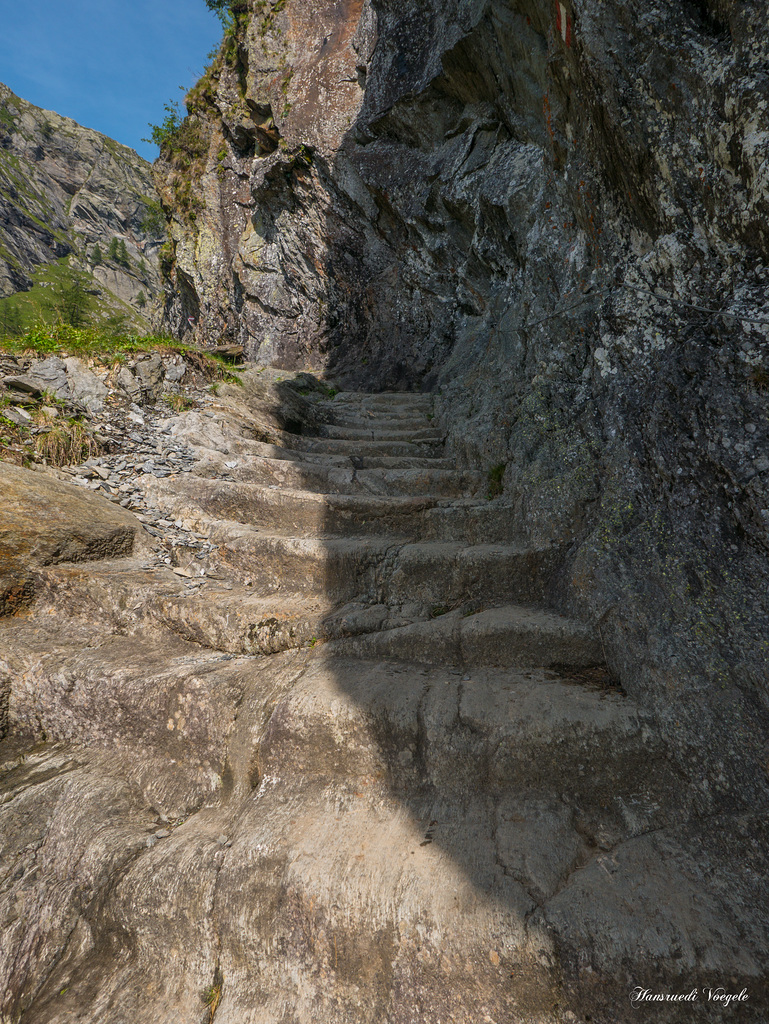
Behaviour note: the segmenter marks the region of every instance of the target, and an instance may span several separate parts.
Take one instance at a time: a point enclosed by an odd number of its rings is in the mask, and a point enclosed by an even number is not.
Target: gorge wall
[[[607,653],[628,692],[652,710],[680,755],[698,815],[766,806],[767,653],[769,486],[767,394],[769,198],[767,36],[761,29],[762,4],[710,0],[673,4],[458,0],[404,5],[382,0],[272,0],[235,6],[237,23],[220,56],[188,98],[195,144],[192,156],[166,153],[157,170],[175,249],[166,322],[179,333],[238,340],[257,363],[314,368],[355,386],[438,390],[454,451],[467,468],[504,471],[504,496],[519,529],[531,539],[563,544],[564,559],[552,600],[598,621]]]

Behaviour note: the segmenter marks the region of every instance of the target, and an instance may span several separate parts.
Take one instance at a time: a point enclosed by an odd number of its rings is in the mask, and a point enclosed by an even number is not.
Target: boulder
[[[103,498],[41,472],[33,472],[0,462],[0,489],[4,497],[0,509],[0,617],[13,614],[33,602],[36,590],[37,571],[46,566],[64,562],[82,562],[126,557],[149,544],[141,526],[133,515]]]
[[[176,356],[169,362],[165,362],[165,380],[171,383],[179,383],[184,378],[187,368],[184,358]]]
[[[67,367],[63,360],[54,355],[44,360],[32,363],[26,376],[37,385],[41,391],[47,391],[62,399],[70,398],[70,389],[68,380]]]
[[[4,408],[2,415],[16,425],[21,427],[30,425],[32,422],[32,416],[24,409],[13,406]]]
[[[242,345],[223,345],[215,347],[212,351],[212,354],[219,357],[228,362],[240,362],[244,357],[245,351]]]
[[[72,399],[84,405],[89,412],[99,411],[102,407],[109,391],[103,381],[79,359],[73,357],[66,360],[67,378]]]
[[[115,380],[116,385],[130,397],[134,401],[141,397],[141,386],[132,372],[126,366],[122,366],[117,373]]]
[[[155,396],[165,376],[165,368],[161,357],[158,353],[154,353],[148,357],[138,360],[136,364],[135,373],[143,391],[149,396]]]

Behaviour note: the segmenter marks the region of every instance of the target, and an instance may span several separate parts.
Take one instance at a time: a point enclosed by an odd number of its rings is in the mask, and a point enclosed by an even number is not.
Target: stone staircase
[[[604,678],[600,643],[585,625],[541,608],[549,576],[559,555],[557,549],[537,549],[511,536],[510,527],[478,492],[483,486],[481,475],[456,471],[444,456],[442,430],[434,424],[431,396],[391,393],[377,395],[343,394],[314,408],[313,436],[284,434],[287,455],[301,455],[294,461],[243,455],[228,469],[233,480],[150,480],[150,494],[169,518],[187,521],[217,544],[222,570],[241,585],[216,600],[233,608],[232,619],[242,621],[244,633],[230,637],[228,651],[253,653],[249,631],[263,634],[262,623],[245,622],[263,609],[266,618],[295,623],[294,635],[282,630],[285,646],[302,645],[310,633],[317,640],[336,640],[358,634],[355,642],[340,642],[334,650],[359,657],[403,659],[426,664],[560,667],[564,672],[593,669],[593,679]],[[160,614],[170,623],[175,613],[166,601]]]
[[[586,624],[549,610],[545,595],[561,553],[528,545],[511,529],[509,510],[485,497],[481,475],[456,471],[446,457],[430,396],[342,394],[307,405],[306,433],[282,433],[282,446],[233,437],[228,452],[211,452],[199,437],[199,475],[146,481],[158,508],[216,543],[204,586],[197,586],[200,561],[176,567],[190,578],[130,562],[56,568],[35,620],[17,632],[14,671],[25,680],[13,707],[73,751],[66,772],[92,771],[144,795],[123,818],[122,844],[133,827],[139,848],[148,829],[147,806],[171,824],[152,834],[116,891],[107,880],[92,927],[98,956],[80,964],[102,1008],[114,992],[142,991],[133,1021],[196,1020],[194,993],[213,977],[225,978],[216,1023],[270,1024],[283,1019],[336,1022],[475,1021],[546,1024],[607,1017],[640,979],[689,972],[738,938],[722,922],[716,935],[703,909],[695,922],[683,912],[690,886],[684,847],[668,837],[664,856],[653,838],[688,819],[688,793],[647,718],[610,679],[599,639]],[[114,929],[130,935],[132,960],[110,973]],[[177,950],[157,1000],[150,993],[160,947]],[[76,1004],[63,997],[33,1018],[41,1024],[61,1024]],[[47,983],[51,994],[67,989],[66,955]],[[105,769],[98,750],[122,750],[119,766]],[[43,749],[28,762],[47,779],[49,754]],[[71,620],[53,639],[51,624],[66,606]],[[96,1011],[82,1020],[119,1021]]]

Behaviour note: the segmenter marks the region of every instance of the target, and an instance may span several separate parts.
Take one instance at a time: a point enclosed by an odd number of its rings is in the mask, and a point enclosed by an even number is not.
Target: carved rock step
[[[565,676],[539,668],[528,671],[475,667],[463,676],[450,669],[420,669],[410,662],[385,662],[335,656],[334,645],[278,654],[266,661],[232,658],[168,636],[138,644],[132,636],[98,636],[93,629],[18,625],[14,647],[0,662],[17,680],[10,712],[15,731],[110,747],[116,742],[182,759],[194,771],[204,763],[220,774],[228,760],[232,726],[244,697],[271,705],[251,748],[240,751],[245,764],[232,764],[241,776],[255,760],[261,772],[301,787],[306,779],[386,774],[392,791],[432,789],[445,799],[532,789],[569,796],[589,815],[600,816],[604,807],[614,805],[621,821],[622,800],[634,799],[633,821],[655,813],[654,757],[659,754],[644,716],[620,693],[575,684]]]
[[[444,664],[462,666],[487,665],[520,668],[534,666],[578,669],[597,666],[603,663],[600,641],[583,623],[553,613],[518,605],[511,605],[491,609],[468,616],[455,612],[442,615],[429,622],[419,622],[379,634],[342,641],[333,647],[341,654],[369,658],[395,658],[420,664]]]
[[[151,598],[144,610],[145,616],[184,639],[215,650],[240,655],[271,655],[335,639],[397,628],[409,621],[400,610],[381,605],[348,604],[340,607],[329,604],[323,597],[310,598],[300,595],[257,597],[249,588],[238,586],[227,589],[209,586],[204,590],[189,594],[170,594]]]
[[[252,655],[271,654],[309,644],[313,637],[326,638],[332,634],[322,627],[334,609],[322,596],[300,596],[289,594],[265,598],[256,596],[250,587],[204,578],[185,579],[166,569],[143,570],[136,566],[113,562],[94,567],[58,566],[41,573],[41,594],[37,607],[38,615],[65,615],[76,629],[90,630],[95,639],[111,632],[142,637],[142,644],[154,643],[172,633],[171,648],[178,638],[216,651]],[[356,629],[336,630],[333,635],[354,635]]]
[[[152,477],[145,486],[145,493],[172,519],[198,518],[201,512],[213,519],[237,521],[274,532],[300,536],[365,535],[385,535],[416,539],[422,536],[427,526],[426,513],[438,508],[443,514],[441,525],[448,532],[453,521],[458,530],[464,525],[466,506],[479,506],[479,500],[404,496],[393,497],[368,494],[329,494],[246,483],[182,478],[170,481]]]
[[[401,495],[461,497],[472,495],[482,484],[482,475],[471,472],[461,472],[436,469],[412,470],[368,469],[357,470],[350,484],[352,493],[365,493],[395,496]],[[331,481],[336,483],[336,478],[332,475]],[[340,489],[339,493],[345,493]]]
[[[408,661],[386,662],[336,656],[334,644],[312,652],[302,678],[276,706],[258,749],[263,774],[298,782],[303,777],[386,773],[393,791],[431,787],[438,796],[458,800],[479,794],[521,793],[533,789],[569,797],[588,815],[600,816],[603,808],[612,806],[621,821],[623,801],[644,797],[634,806],[642,817],[659,814],[653,799],[666,793],[673,776],[642,712],[621,693],[574,684],[555,672],[539,669],[520,671],[475,667],[463,675],[448,669],[418,669]]]
[[[433,412],[417,410],[403,409],[384,411],[380,410],[352,409],[348,407],[335,407],[332,403],[324,407],[316,406],[316,413],[326,423],[353,427],[357,426],[394,427],[400,429],[412,428],[417,429],[423,429],[435,427]]]
[[[197,476],[216,471],[224,475],[230,470],[225,463],[253,458],[292,462],[303,465],[326,467],[358,465],[362,468],[419,468],[432,466],[445,469],[455,469],[455,462],[440,455],[433,455],[418,448],[405,454],[382,454],[376,451],[372,454],[351,443],[338,452],[306,451],[301,448],[303,441],[321,440],[304,437],[300,441],[300,447],[295,449],[290,446],[301,436],[285,433],[285,446],[258,441],[240,436],[229,436],[218,445],[205,433],[186,431],[179,431],[174,435],[185,440],[195,448],[202,462],[195,470]]]
[[[443,457],[369,456],[350,455],[348,461],[357,469],[428,469],[439,470],[444,469],[457,472],[455,460]],[[476,479],[475,473],[471,479]]]
[[[534,603],[542,601],[556,548],[538,549],[523,545],[468,545],[457,543],[435,542],[405,544],[396,538],[376,537],[318,539],[293,537],[265,533],[243,524],[222,521],[211,523],[207,530],[210,540],[217,545],[219,560],[242,579],[251,578],[256,593],[296,593],[325,595],[329,600],[345,602],[358,599],[395,606],[411,603],[452,608],[474,601],[484,605],[515,601]]]
[[[40,623],[0,623],[0,678],[5,671],[15,679],[9,713],[11,730],[17,735],[94,744],[105,748],[153,751],[174,759],[185,773],[208,775],[211,790],[216,791],[217,783],[211,772],[221,774],[226,763],[228,738],[246,683],[244,667],[234,663],[232,656],[210,651],[172,636],[144,637],[140,643],[135,636],[106,635],[90,622],[67,623],[62,618],[43,628]]]
[[[443,468],[444,461],[418,460],[424,464],[415,468],[394,468],[390,466],[355,469],[349,459],[344,463],[328,466],[320,462],[302,462],[254,457],[225,456],[217,458],[201,465],[198,471],[202,476],[215,477],[220,471],[230,475],[237,481],[252,482],[320,493],[357,494],[366,493],[387,496],[425,496],[461,497],[471,494],[482,486],[483,480],[480,474]]]
[[[62,616],[99,636],[111,633],[140,636],[142,643],[154,642],[172,633],[172,640],[179,638],[221,652],[251,655],[267,655],[304,646],[316,640],[355,635],[363,631],[398,626],[410,621],[395,610],[354,605],[340,609],[319,594],[258,596],[251,587],[207,577],[181,577],[170,570],[145,571],[116,562],[93,568],[61,566],[40,573],[40,595],[37,607],[38,616]]]
[[[334,408],[342,406],[357,407],[361,409],[383,410],[389,412],[398,408],[411,409],[424,409],[429,410],[433,407],[434,397],[430,394],[407,392],[382,392],[378,393],[360,392],[339,392],[330,402],[318,404],[330,405]]]
[[[388,423],[381,425],[371,425],[365,424],[346,426],[329,423],[313,428],[312,435],[321,438],[344,440],[357,443],[362,441],[391,442],[442,443],[446,432],[428,425],[416,428],[398,426]]]
[[[354,455],[409,456],[423,457],[433,455],[441,456],[443,449],[443,442],[440,438],[415,442],[407,440],[356,440],[332,438],[315,438],[298,435],[286,435],[286,446],[292,450],[313,453]]]
[[[325,468],[394,469],[442,469],[456,471],[455,460],[443,457],[415,456],[369,456],[299,452],[274,446],[259,445],[259,450],[255,452],[256,443],[250,441],[247,446],[234,442],[226,453],[198,446],[202,462],[200,467],[195,466],[194,475],[205,475],[211,469],[225,474],[231,470],[230,466],[225,467],[226,461],[235,465],[246,465],[249,459],[265,459],[278,462],[292,462],[299,466],[312,467],[316,470]]]
[[[316,640],[327,639],[329,632],[325,625],[333,609],[322,597],[310,598],[284,594],[278,601],[274,596],[266,598],[254,595],[248,588],[221,589],[214,585],[194,593],[152,596],[145,609],[147,615],[185,640],[219,651],[247,655],[269,655],[311,644]]]

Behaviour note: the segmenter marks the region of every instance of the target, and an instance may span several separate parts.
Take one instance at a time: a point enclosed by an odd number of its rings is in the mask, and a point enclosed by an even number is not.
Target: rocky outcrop
[[[657,714],[700,784],[702,809],[766,803],[765,751],[769,496],[767,404],[767,139],[758,129],[767,100],[759,3],[660,4],[636,14],[624,5],[497,0],[418,5],[292,1],[252,5],[234,48],[211,69],[193,117],[208,146],[189,185],[198,204],[195,222],[185,221],[167,188],[163,198],[175,220],[177,290],[166,315],[179,328],[193,314],[199,333],[235,335],[257,362],[326,367],[372,386],[434,388],[449,426],[449,445],[465,467],[501,472],[513,522],[533,539],[570,544],[561,579],[560,608],[589,607],[624,686]]]
[[[175,291],[166,320],[179,331],[192,315],[199,336],[225,334],[243,343],[257,363],[325,368],[363,386],[433,391],[458,466],[498,479],[511,526],[535,544],[558,543],[563,555],[551,596],[559,612],[585,614],[599,631],[609,664],[629,696],[653,717],[686,779],[699,819],[767,810],[767,597],[769,593],[768,242],[766,33],[759,30],[766,11],[756,2],[626,4],[524,0],[453,0],[449,4],[291,0],[250,5],[237,41],[207,77],[193,116],[204,144],[188,186],[197,204],[193,222],[161,183],[175,241]]]
[[[0,617],[10,616],[23,610],[24,604],[32,602],[35,589],[35,572],[39,567],[61,563],[79,562],[126,556],[134,550],[136,536],[142,532],[133,516],[119,508],[113,508],[89,494],[79,493],[70,486],[42,474],[35,475],[4,463],[1,467],[3,490],[3,518],[0,536]]]
[[[131,446],[131,438],[161,413],[188,407],[206,399],[207,389],[232,376],[228,367],[219,359],[192,349],[166,346],[162,349],[141,349],[119,357],[44,357],[0,355],[0,459],[20,466],[28,464],[69,468],[86,454],[96,456],[103,451],[124,451]]]
[[[14,95],[6,86],[0,84],[0,297],[31,289],[36,274],[53,262],[68,259],[69,265],[87,275],[89,288],[99,300],[101,315],[121,313],[146,326],[149,303],[162,292],[158,254],[166,236],[149,164],[128,148],[53,112],[40,109]]]
[[[459,471],[443,449],[444,428],[429,394],[335,395],[309,376],[252,370],[197,410],[157,420],[154,428],[194,451],[192,472],[144,473],[143,491],[165,516],[149,537],[128,513],[81,489],[0,464],[2,486],[15,503],[0,548],[11,547],[35,572],[30,602],[0,622],[2,730],[0,941],[1,1012],[8,1020],[143,1022],[405,1021],[622,1022],[638,1019],[630,997],[636,987],[699,994],[699,1003],[663,1007],[659,1020],[712,1020],[706,989],[717,975],[740,1002],[739,1020],[761,1022],[769,1005],[765,968],[769,901],[761,880],[761,810],[701,815],[699,791],[651,713],[624,692],[605,663],[600,633],[583,620],[558,614],[552,605],[562,553],[554,543],[533,544],[514,530],[503,498],[488,500],[482,475]],[[167,549],[161,541],[177,528],[190,540]],[[35,533],[15,531],[36,515]],[[735,861],[737,841],[749,863]]]

